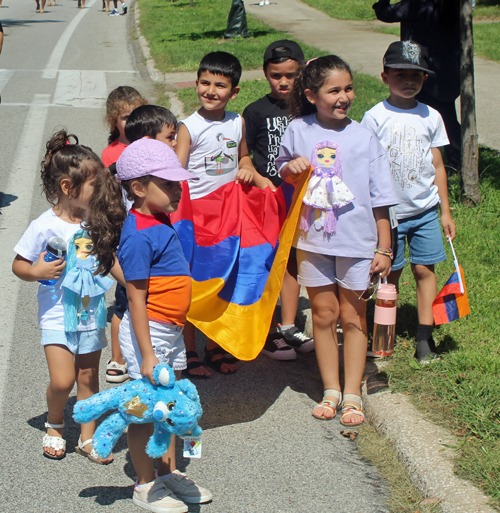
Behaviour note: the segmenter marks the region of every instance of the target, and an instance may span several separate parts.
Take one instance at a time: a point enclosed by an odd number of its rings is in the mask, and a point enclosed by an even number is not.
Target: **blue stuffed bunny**
[[[154,423],[154,432],[147,445],[146,452],[151,458],[159,458],[168,450],[172,434],[179,436],[200,436],[202,431],[198,424],[202,411],[196,387],[188,380],[175,381],[174,371],[166,364],[160,364],[154,367],[153,378],[158,385],[153,385],[146,377],[101,392],[87,399],[79,401],[74,406],[73,416],[76,422],[85,423],[95,420],[108,410],[117,408],[118,412],[113,413],[96,429],[91,444],[99,456],[104,459],[110,455],[115,444],[127,426],[132,423]]]

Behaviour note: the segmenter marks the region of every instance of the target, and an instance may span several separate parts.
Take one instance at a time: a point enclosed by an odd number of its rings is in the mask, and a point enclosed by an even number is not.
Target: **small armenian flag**
[[[434,301],[432,306],[435,323],[437,325],[444,324],[456,320],[469,314],[470,310],[467,295],[463,270],[459,264],[455,253],[451,239],[448,238],[453,254],[455,266],[455,270]]]

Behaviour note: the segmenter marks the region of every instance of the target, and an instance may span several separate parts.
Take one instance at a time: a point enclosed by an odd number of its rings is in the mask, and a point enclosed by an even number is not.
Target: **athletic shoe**
[[[145,485],[140,489],[134,486],[133,498],[133,502],[138,506],[156,513],[188,513],[188,507],[173,494],[160,479],[155,479],[154,481]]]
[[[285,340],[288,345],[297,351],[301,353],[306,353],[314,350],[314,342],[312,338],[308,337],[303,333],[295,326],[294,326],[285,331],[280,328],[281,333]]]
[[[126,5],[124,4],[122,4],[122,10],[121,15],[123,15],[127,14],[128,9]]]
[[[168,489],[172,490],[176,497],[186,503],[193,504],[199,504],[208,502],[212,500],[212,494],[209,490],[198,485],[192,480],[190,479],[183,473],[178,470],[174,470],[168,477],[161,479]]]
[[[296,354],[295,350],[291,347],[287,345],[282,334],[278,332],[279,333],[274,333],[268,336],[266,342],[262,351],[262,353],[272,359],[285,361],[296,360]]]
[[[117,9],[114,9],[111,11],[112,12],[107,15],[111,16],[119,16],[119,13]]]

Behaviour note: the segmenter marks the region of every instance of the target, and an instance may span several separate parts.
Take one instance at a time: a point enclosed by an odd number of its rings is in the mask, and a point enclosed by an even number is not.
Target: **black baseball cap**
[[[302,62],[305,60],[303,51],[302,50],[298,43],[290,40],[278,40],[269,45],[266,50],[264,56],[264,62],[263,66],[265,67],[268,62],[275,59],[286,58],[294,60],[298,62]],[[282,49],[278,50],[278,48],[287,48],[284,50]]]
[[[383,58],[383,65],[388,68],[403,69],[415,69],[430,74],[434,73],[428,67],[427,59],[428,55],[426,48],[415,42],[411,41],[395,41],[389,46]]]

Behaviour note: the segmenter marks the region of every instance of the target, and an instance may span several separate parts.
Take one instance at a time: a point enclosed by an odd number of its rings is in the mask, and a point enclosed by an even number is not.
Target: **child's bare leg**
[[[437,295],[437,281],[434,269],[434,265],[426,265],[412,264],[411,268],[415,278],[417,286],[417,300],[418,320],[419,322],[416,335],[416,356],[420,361],[429,358],[434,358],[436,349],[434,341],[432,337],[432,333],[434,326],[434,321],[432,309],[432,304]]]
[[[45,6],[46,2],[46,0],[42,0],[42,2],[40,12],[43,13],[44,11]]]
[[[434,321],[432,309],[432,304],[437,295],[437,280],[434,269],[434,265],[424,265],[412,264],[411,268],[416,281],[417,289],[417,304],[419,324],[433,325]]]
[[[153,424],[149,423],[147,424],[130,424],[128,428],[128,444],[130,453],[135,470],[137,474],[137,482],[140,485],[152,482],[155,478],[154,466],[153,459],[149,457],[145,451],[146,446],[153,432],[154,428]]]
[[[195,329],[194,325],[187,321],[184,327],[183,333],[184,339],[184,343],[186,348],[186,352],[196,352],[195,339]],[[193,368],[188,371],[188,374],[195,376],[204,376],[208,377],[212,376],[210,372],[205,366],[201,365],[199,367]],[[192,356],[187,359],[187,363],[197,362],[201,363],[198,357]]]
[[[111,360],[122,365],[126,362],[125,361],[122,355],[119,343],[119,330],[121,322],[121,318],[114,314],[111,321],[111,352],[112,350]],[[110,370],[109,373],[113,375],[117,375],[117,370]]]
[[[44,349],[49,370],[50,380],[46,395],[47,399],[48,413],[47,422],[54,424],[63,424],[63,411],[68,398],[75,382],[75,373],[73,361],[73,355],[65,346],[57,345],[45,345]],[[47,428],[47,433],[51,436],[63,436],[63,428]],[[63,453],[62,449],[57,451],[53,448],[49,447],[44,447],[44,451],[53,456],[62,456]]]
[[[353,292],[352,290],[346,289],[339,287],[340,311],[340,315],[344,339],[344,371],[345,377],[344,394],[353,394],[361,396],[361,382],[363,377],[365,365],[368,336],[366,318],[366,302],[358,299],[359,295],[364,291]],[[343,420],[346,423],[355,423],[363,421],[363,417],[354,413],[345,416]]]
[[[286,269],[281,291],[281,315],[282,325],[294,325],[298,307],[300,291],[300,286],[292,275]]]
[[[105,12],[109,12],[110,0],[106,0],[106,8]]]
[[[157,459],[157,472],[158,476],[165,476],[171,473],[177,469],[176,463],[175,446],[175,437],[176,436],[172,435],[171,442],[168,450],[161,458]],[[181,379],[181,371],[174,371],[176,380]]]
[[[323,382],[324,390],[332,389],[340,392],[338,343],[336,330],[336,326],[339,315],[339,303],[337,295],[337,285],[328,285],[320,287],[308,287],[307,289],[311,305],[313,324],[313,332],[317,359],[321,376]],[[331,418],[333,414],[330,408],[318,406],[311,411],[315,417]],[[326,396],[325,399],[337,404],[339,398],[332,396]]]
[[[119,0],[113,0],[114,4],[114,8],[117,9],[117,1]]]
[[[82,9],[85,8],[85,0],[81,0],[81,7]]]
[[[75,362],[74,364],[76,376],[77,390],[77,400],[81,400],[86,399],[99,392],[99,365],[101,350],[90,353],[79,355],[75,355]],[[81,440],[85,441],[92,438],[96,427],[96,421],[81,424]],[[89,454],[93,448],[90,442],[83,449]],[[113,455],[110,455],[108,458],[101,461],[109,462],[113,461]]]

